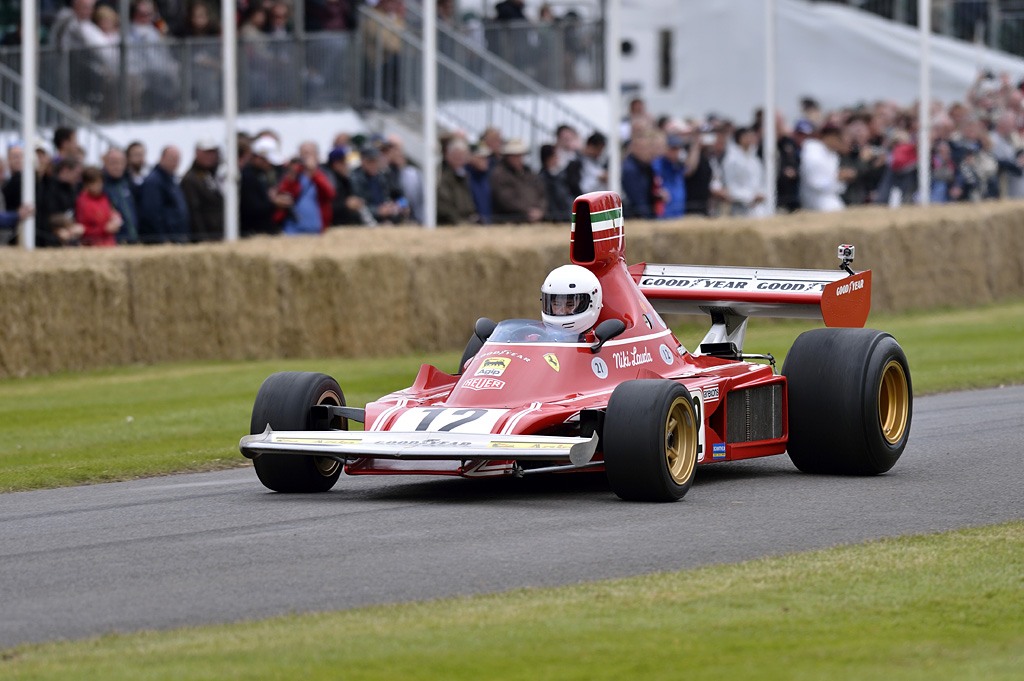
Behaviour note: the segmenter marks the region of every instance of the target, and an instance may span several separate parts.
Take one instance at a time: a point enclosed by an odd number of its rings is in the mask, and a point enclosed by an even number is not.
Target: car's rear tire
[[[608,404],[603,430],[603,445],[606,471],[610,486],[616,495],[625,500],[668,502],[681,499],[691,487],[695,470],[700,427],[690,394],[683,385],[669,380],[642,379],[622,383],[613,392]]]
[[[886,472],[893,467],[905,449],[909,436],[913,407],[913,397],[910,371],[904,351],[890,334],[870,329],[818,329],[800,334],[788,353],[782,371],[788,382],[789,455],[796,467],[805,472],[861,475],[873,475]]]
[[[250,433],[262,434],[268,425],[275,431],[294,431],[314,429],[310,407],[321,404],[345,405],[344,395],[337,382],[325,374],[309,372],[281,372],[269,376],[261,386],[253,407]],[[271,490],[288,493],[312,493],[329,491],[340,477],[342,466],[338,461],[324,457],[278,454],[262,454],[252,461],[261,483]],[[340,428],[347,429],[347,421],[341,418]]]

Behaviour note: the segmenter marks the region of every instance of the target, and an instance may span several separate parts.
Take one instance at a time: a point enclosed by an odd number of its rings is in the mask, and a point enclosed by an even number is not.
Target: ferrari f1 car
[[[334,486],[343,470],[348,475],[436,474],[467,477],[510,476],[604,470],[613,493],[627,500],[674,501],[688,493],[697,465],[787,453],[800,471],[871,476],[890,470],[907,445],[912,415],[911,377],[905,353],[890,334],[863,328],[870,307],[871,271],[852,271],[853,247],[840,246],[841,267],[833,271],[638,264],[627,268],[621,203],[617,193],[599,192],[581,196],[574,201],[569,264],[552,273],[542,288],[543,320],[478,320],[456,374],[424,364],[411,386],[358,408],[347,406],[340,384],[325,374],[289,372],[271,375],[260,387],[252,413],[251,434],[240,439],[241,454],[252,459],[261,483],[278,492],[325,492]],[[799,335],[777,374],[772,356],[743,352],[749,316],[816,318],[828,326]],[[692,352],[679,343],[659,313],[706,313],[712,327]],[[365,423],[365,431],[348,430],[349,420]]]

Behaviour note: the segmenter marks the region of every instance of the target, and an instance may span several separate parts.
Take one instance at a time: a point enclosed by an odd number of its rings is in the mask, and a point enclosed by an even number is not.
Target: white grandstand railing
[[[63,126],[76,128],[79,145],[85,150],[87,160],[95,161],[110,147],[118,144],[107,135],[92,121],[44,90],[38,89],[38,124],[42,130],[51,130]],[[0,136],[3,140],[4,149],[21,135],[21,112],[10,103],[21,103],[21,74],[0,63]]]

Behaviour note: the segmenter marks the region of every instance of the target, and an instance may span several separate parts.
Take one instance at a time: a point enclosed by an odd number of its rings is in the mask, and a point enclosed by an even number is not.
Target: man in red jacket
[[[283,227],[282,231],[286,234],[318,234],[330,227],[333,213],[332,202],[335,196],[335,191],[330,181],[320,168],[316,143],[304,141],[299,148],[299,157],[288,164],[278,189],[292,196],[295,204],[284,212]]]

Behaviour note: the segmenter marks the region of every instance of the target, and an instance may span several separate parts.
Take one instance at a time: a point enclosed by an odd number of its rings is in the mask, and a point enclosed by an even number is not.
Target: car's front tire
[[[269,376],[261,386],[253,406],[250,433],[262,434],[268,425],[275,431],[297,431],[313,429],[310,407],[321,404],[345,406],[344,394],[336,381],[325,374],[309,372],[281,372]],[[289,493],[312,493],[329,491],[340,477],[342,466],[338,461],[326,457],[280,454],[263,454],[252,460],[260,482],[273,491]],[[342,418],[341,427],[347,430],[347,422]]]
[[[684,496],[692,484],[697,457],[700,427],[690,394],[684,386],[669,380],[643,379],[622,383],[614,390],[608,404],[603,431],[603,441],[605,464],[609,484],[616,495],[625,500],[654,501],[676,501]]]

